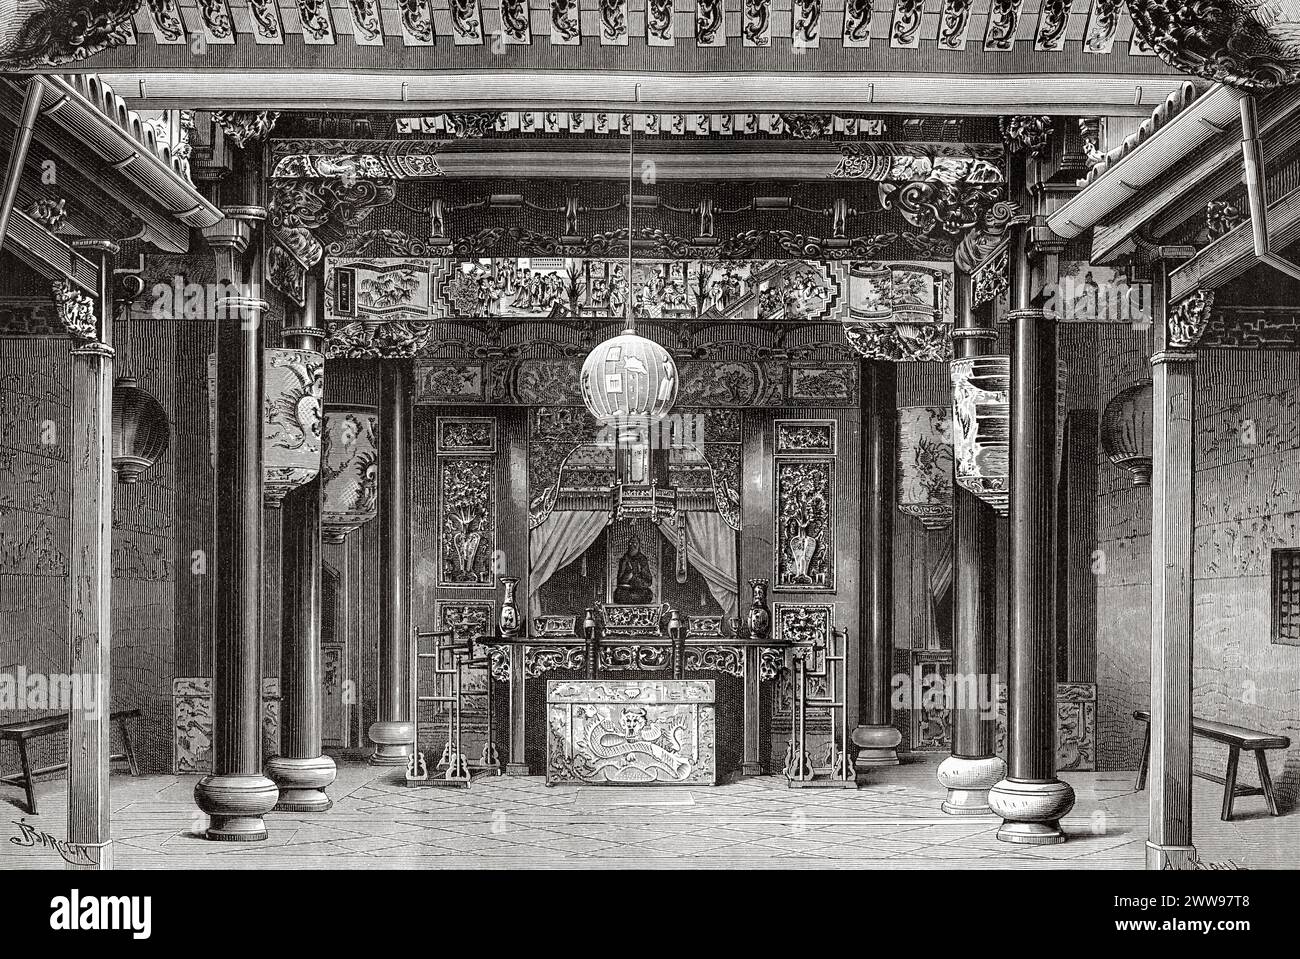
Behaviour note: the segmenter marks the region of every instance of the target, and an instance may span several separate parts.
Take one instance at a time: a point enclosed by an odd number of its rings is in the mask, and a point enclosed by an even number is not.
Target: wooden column
[[[939,765],[938,780],[949,792],[940,808],[952,815],[981,815],[989,813],[988,793],[1006,774],[1006,763],[996,755],[995,687],[996,657],[996,517],[993,508],[954,482],[953,559],[954,632],[953,643],[953,674],[959,699],[953,705],[953,731],[951,755]],[[970,274],[957,272],[955,290],[954,356],[959,360],[986,354],[998,333],[975,307]],[[980,699],[987,697],[988,702],[971,701],[972,692]]]
[[[321,481],[318,477],[287,493],[282,504],[281,577],[283,596],[281,611],[281,726],[282,754],[266,762],[266,774],[280,788],[276,810],[316,812],[328,810],[333,803],[324,791],[337,778],[335,760],[322,754],[321,569]],[[305,285],[305,307],[284,328],[282,336],[286,348],[319,351],[323,348],[325,330],[319,326],[317,274],[308,274]]]
[[[1011,236],[1011,322],[1014,336],[1011,370],[1010,529],[1010,644],[1008,690],[1008,775],[989,792],[990,809],[1005,820],[997,836],[1003,841],[1027,844],[1051,844],[1065,841],[1058,821],[1074,806],[1073,789],[1055,777],[1056,684],[1054,512],[1055,508],[1057,356],[1055,316],[1033,303],[1031,252],[1026,226],[1014,225]]]
[[[71,245],[95,261],[99,271],[98,288],[93,299],[64,286],[74,313],[61,312],[74,338],[70,379],[71,411],[70,429],[71,499],[69,567],[70,675],[78,679],[82,702],[69,710],[68,841],[81,851],[85,864],[69,868],[110,869],[113,862],[110,819],[111,593],[112,462],[111,457],[113,358],[112,346],[113,266],[118,247],[109,241],[75,240]]]
[[[377,765],[406,765],[412,753],[415,728],[410,712],[409,676],[411,657],[411,639],[409,623],[410,560],[409,489],[412,375],[407,361],[383,361],[380,403],[379,481],[380,485],[380,617],[377,719],[367,733],[376,748],[369,761]]]
[[[1196,316],[1203,300],[1195,300],[1172,318],[1167,308],[1167,267],[1161,260],[1153,267],[1154,349],[1151,359],[1153,386],[1153,447],[1151,580],[1151,656],[1149,804],[1149,829],[1146,860],[1148,869],[1191,869],[1197,858],[1192,842],[1192,734],[1191,677],[1193,649],[1194,419],[1195,359],[1194,344],[1199,324],[1184,322]]]
[[[855,766],[859,769],[898,764],[897,749],[902,735],[891,723],[893,568],[892,546],[895,505],[897,395],[894,364],[886,361],[867,361],[863,363],[862,470],[861,620],[862,624],[859,723],[851,737],[858,750]]]
[[[210,818],[207,839],[229,841],[257,841],[268,837],[263,816],[274,808],[279,795],[275,784],[262,774],[261,666],[263,563],[262,547],[263,473],[262,451],[264,312],[267,304],[261,300],[261,261],[255,246],[246,270],[242,258],[265,211],[255,207],[225,208],[226,220],[204,232],[216,254],[217,280],[232,283],[244,293],[217,300],[217,463],[215,493],[215,629],[213,659],[213,770],[195,786],[195,802]]]
[[[741,776],[761,776],[764,770],[761,754],[761,646],[744,646],[743,703],[743,735]]]

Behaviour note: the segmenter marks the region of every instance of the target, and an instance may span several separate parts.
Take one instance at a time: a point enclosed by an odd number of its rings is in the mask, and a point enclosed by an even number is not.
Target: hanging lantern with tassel
[[[112,468],[120,483],[131,484],[137,483],[142,473],[153,465],[167,449],[169,438],[168,421],[161,405],[150,393],[139,387],[133,376],[121,376],[116,380],[112,393]]]
[[[1112,398],[1105,408],[1101,423],[1100,438],[1104,452],[1115,466],[1132,473],[1132,485],[1136,487],[1150,486],[1153,466],[1152,412],[1153,408],[1153,384],[1149,379],[1126,389]]]

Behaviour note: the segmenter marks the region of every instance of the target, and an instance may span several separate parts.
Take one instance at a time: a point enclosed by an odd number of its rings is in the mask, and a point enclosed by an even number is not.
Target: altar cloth
[[[600,679],[596,680],[550,680],[547,685],[547,784],[656,785],[717,784],[716,754],[715,690],[713,680],[634,680]]]

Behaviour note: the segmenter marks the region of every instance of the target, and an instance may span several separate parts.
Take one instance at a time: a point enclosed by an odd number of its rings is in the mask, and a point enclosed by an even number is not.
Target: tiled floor
[[[342,767],[331,793],[336,805],[324,814],[276,813],[267,818],[271,838],[261,843],[216,843],[199,838],[205,821],[192,802],[193,777],[113,777],[113,829],[118,868],[380,868],[389,867],[450,868],[593,867],[800,868],[826,865],[880,868],[1142,868],[1146,833],[1147,793],[1134,794],[1132,773],[1066,774],[1077,793],[1076,807],[1064,823],[1069,842],[1047,848],[1010,845],[996,840],[997,819],[948,817],[937,808],[944,792],[934,779],[937,758],[871,772],[859,790],[790,790],[778,776],[747,779],[712,788],[546,787],[541,778],[497,777],[478,780],[468,789],[406,788],[400,771],[357,764]],[[1219,786],[1197,780],[1195,839],[1203,862],[1249,868],[1293,866],[1300,855],[1300,812],[1271,819],[1258,798],[1242,798],[1233,823],[1218,820]],[[41,816],[25,816],[13,787],[0,791],[9,836],[20,837],[19,820],[59,838],[66,834],[65,783],[53,780],[40,785]],[[18,846],[0,838],[0,868],[62,868],[57,851],[47,846]]]

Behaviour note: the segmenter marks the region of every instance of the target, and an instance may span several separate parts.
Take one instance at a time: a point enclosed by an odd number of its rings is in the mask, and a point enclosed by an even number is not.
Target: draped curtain
[[[715,512],[692,512],[686,512],[687,562],[701,574],[712,595],[721,607],[726,618],[737,615],[739,603],[739,585],[737,575],[737,543],[735,530],[727,524],[721,515]],[[663,536],[676,546],[678,539],[677,527],[670,521],[661,521],[658,526]]]
[[[530,566],[528,606],[531,618],[542,614],[540,592],[545,583],[560,570],[584,553],[595,541],[608,523],[609,513],[604,510],[553,510],[544,523],[530,531],[529,542]]]

